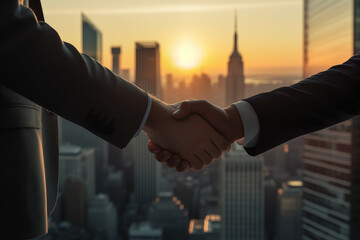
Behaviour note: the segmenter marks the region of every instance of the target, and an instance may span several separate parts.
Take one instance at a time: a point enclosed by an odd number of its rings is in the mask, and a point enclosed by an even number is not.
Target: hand
[[[187,117],[192,113],[196,113],[203,117],[209,124],[226,138],[231,143],[237,140],[243,138],[244,134],[243,124],[240,116],[235,106],[231,105],[224,109],[217,106],[205,100],[190,100],[182,102],[179,106],[177,110],[173,112],[173,118],[178,119],[183,119]]]
[[[179,154],[182,158],[187,160],[187,164],[192,168],[197,171],[201,170],[205,165],[209,165],[213,160],[219,157],[222,153],[224,151],[230,147],[230,142],[217,132],[202,118],[198,115],[194,114],[180,120],[175,120],[172,116],[172,112],[176,109],[173,107],[165,104],[155,99],[154,99],[148,119],[145,125],[144,130],[152,141],[160,146],[164,149],[169,149],[172,153]]]
[[[191,114],[196,113],[200,115],[212,125],[218,132],[222,133],[224,137],[226,137],[229,142],[234,142],[234,141],[243,137],[244,133],[242,121],[235,107],[231,106],[225,109],[220,108],[206,101],[202,100],[190,100],[183,102],[179,105],[177,110],[173,114],[174,119],[181,119],[185,118]],[[160,162],[166,162],[169,167],[176,167],[176,170],[180,172],[187,171],[188,169],[186,162],[183,160],[180,161],[180,156],[176,155],[169,151],[164,149],[150,141],[149,140],[148,147],[150,152],[154,153],[156,159]]]

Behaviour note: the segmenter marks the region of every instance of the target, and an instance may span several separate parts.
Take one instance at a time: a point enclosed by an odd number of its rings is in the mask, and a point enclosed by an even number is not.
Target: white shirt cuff
[[[259,120],[257,115],[251,104],[245,101],[240,101],[233,104],[237,109],[239,113],[243,123],[244,133],[244,139],[243,146],[246,147],[253,147],[257,144],[259,132],[260,131]]]
[[[152,99],[149,94],[148,97],[148,101],[147,108],[144,115],[141,123],[138,130],[137,131],[134,135],[133,138],[137,137],[143,128],[146,122],[150,112],[152,103]]]

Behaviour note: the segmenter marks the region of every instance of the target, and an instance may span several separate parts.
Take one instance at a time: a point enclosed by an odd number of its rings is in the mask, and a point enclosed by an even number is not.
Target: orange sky
[[[81,12],[85,13],[103,33],[103,64],[110,68],[111,64],[110,46],[120,45],[122,49],[121,68],[130,68],[133,77],[134,63],[135,41],[156,41],[160,43],[161,63],[161,74],[173,73],[175,78],[188,78],[194,73],[198,73],[202,70],[212,76],[220,74],[226,75],[228,59],[233,47],[234,17],[234,9],[238,14],[238,23],[239,49],[244,61],[245,75],[262,74],[301,74],[302,58],[302,16],[303,6],[301,0],[284,0],[280,1],[264,0],[200,0],[196,1],[188,0],[177,1],[171,0],[99,0],[42,0],[46,21],[58,31],[63,40],[72,43],[81,51]],[[194,67],[186,70],[180,67],[176,55],[176,50],[190,45],[199,53],[195,54],[199,63]]]

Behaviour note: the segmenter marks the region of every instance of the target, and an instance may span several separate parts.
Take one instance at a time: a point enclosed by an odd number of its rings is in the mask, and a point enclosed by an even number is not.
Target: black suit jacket
[[[341,65],[334,66],[325,71],[312,76],[291,86],[280,88],[270,92],[260,94],[244,100],[251,104],[257,114],[259,119],[260,131],[257,144],[253,147],[244,149],[251,155],[257,155],[291,139],[312,132],[325,128],[348,119],[354,118],[360,114],[360,55],[357,54]]]
[[[47,233],[47,217],[55,206],[57,190],[58,152],[56,114],[86,128],[100,137],[120,148],[125,147],[138,129],[147,106],[147,94],[140,89],[116,75],[89,57],[78,52],[75,47],[62,41],[56,31],[43,21],[38,21],[32,10],[18,4],[18,0],[5,0],[0,2],[0,55],[2,59],[0,67],[0,154],[1,166],[0,170],[1,212],[0,217],[2,224],[0,228],[1,237],[11,235],[12,239],[31,238]]]

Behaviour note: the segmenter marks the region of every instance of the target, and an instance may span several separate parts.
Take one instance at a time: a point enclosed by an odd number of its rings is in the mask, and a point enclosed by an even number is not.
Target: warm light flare
[[[177,67],[184,69],[190,69],[195,67],[199,65],[201,56],[201,52],[199,47],[195,44],[191,42],[182,42],[184,43],[180,43],[175,47],[173,55],[174,62]]]

